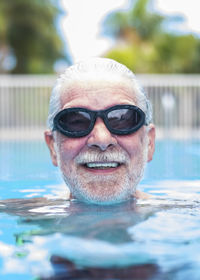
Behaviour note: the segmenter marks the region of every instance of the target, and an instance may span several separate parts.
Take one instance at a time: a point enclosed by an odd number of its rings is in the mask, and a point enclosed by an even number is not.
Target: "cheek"
[[[64,137],[63,136],[60,140],[59,150],[60,156],[61,161],[68,162],[72,161],[80,152],[83,148],[85,145],[85,139],[81,138],[77,138],[71,139]]]
[[[146,139],[145,134],[138,132],[132,135],[129,135],[121,137],[118,141],[119,145],[127,152],[131,160],[136,160],[137,157],[142,154],[146,144]]]
[[[128,136],[123,136],[118,140],[118,144],[129,154],[134,150],[135,150],[135,149],[138,144],[136,139],[132,137]]]

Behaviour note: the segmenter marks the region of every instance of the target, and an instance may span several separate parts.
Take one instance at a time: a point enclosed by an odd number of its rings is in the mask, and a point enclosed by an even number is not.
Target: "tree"
[[[69,62],[69,57],[65,56],[63,44],[59,36],[55,26],[56,19],[60,12],[52,0],[1,0],[0,3],[0,72],[6,72],[10,70],[13,73],[53,73],[53,66],[56,60],[60,59],[64,59]],[[13,63],[13,68],[9,69],[8,61]]]
[[[136,2],[132,0],[132,6],[128,12],[114,12],[109,15],[105,20],[104,24],[105,28],[105,32],[112,36],[127,40],[132,37],[129,37],[130,33],[135,33],[133,36],[141,39],[145,41],[151,39],[160,32],[161,28],[162,21],[164,20],[164,17],[150,12],[148,10],[148,4],[149,0],[140,0]]]
[[[129,11],[125,12],[116,11],[110,14],[104,21],[104,32],[116,39],[116,45],[104,55],[107,57],[112,58],[126,65],[135,72],[142,73],[179,73],[196,73],[200,72],[200,39],[190,34],[183,35],[173,34],[166,31],[164,27],[164,23],[174,20],[184,20],[180,17],[176,17],[166,18],[150,11],[149,5],[153,1],[149,0],[138,0],[136,1],[132,1],[132,6]]]

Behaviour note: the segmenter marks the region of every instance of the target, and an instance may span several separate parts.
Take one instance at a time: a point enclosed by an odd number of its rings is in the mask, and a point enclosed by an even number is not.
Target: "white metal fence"
[[[51,90],[57,76],[39,75],[1,75],[0,78],[0,140],[9,139],[37,139],[43,137],[43,132],[46,126],[46,120],[48,112],[48,106],[49,98]]]
[[[141,83],[145,90],[147,92],[153,106],[154,123],[156,124],[158,133],[161,137],[162,136],[169,138],[200,138],[200,75],[140,75],[138,77]]]
[[[200,138],[200,75],[138,75],[137,77],[147,93],[153,105],[154,122],[157,127],[157,135],[167,137],[187,137]],[[51,89],[57,76],[50,76],[44,75],[40,76],[20,75],[2,75],[0,78],[0,140],[22,138],[41,138],[46,125],[46,121],[48,110],[48,105]]]

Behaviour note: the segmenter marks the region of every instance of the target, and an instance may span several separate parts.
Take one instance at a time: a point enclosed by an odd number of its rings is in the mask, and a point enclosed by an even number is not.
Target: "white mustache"
[[[86,152],[79,154],[75,159],[76,164],[83,164],[95,162],[117,162],[122,164],[123,163],[127,163],[129,159],[126,153],[121,151],[120,152],[116,151],[96,152],[98,151],[86,151]]]

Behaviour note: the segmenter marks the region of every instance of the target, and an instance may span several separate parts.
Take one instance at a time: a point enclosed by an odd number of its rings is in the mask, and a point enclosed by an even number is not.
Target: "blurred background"
[[[154,119],[157,129],[157,154],[156,169],[161,168],[160,156],[164,165],[159,174],[168,174],[166,178],[173,178],[174,174],[168,166],[173,166],[173,160],[176,159],[176,169],[184,165],[184,172],[188,174],[188,178],[199,178],[200,170],[200,75],[200,28],[199,11],[196,0],[96,0],[0,0],[0,147],[1,159],[0,163],[1,171],[0,176],[4,181],[13,178],[11,174],[16,166],[22,166],[30,160],[30,148],[34,146],[33,141],[40,143],[37,151],[32,148],[35,166],[43,156],[42,151],[46,149],[43,139],[43,131],[45,130],[48,111],[48,105],[51,89],[58,75],[68,66],[75,62],[88,57],[97,56],[112,58],[124,64],[134,72],[141,83],[153,104]],[[14,165],[13,160],[14,154],[19,157]],[[5,165],[5,159],[10,162]],[[31,169],[34,163],[30,163]],[[185,160],[183,164],[181,158]]]
[[[0,133],[1,139],[26,137],[35,138],[41,138],[46,123],[49,95],[56,78],[66,67],[79,60],[92,56],[99,56],[112,58],[128,66],[137,76],[153,103],[154,121],[158,129],[158,137],[199,137],[200,111],[200,22],[195,0],[186,1],[176,0],[112,0],[106,1],[82,0],[8,0],[0,0],[0,6]]]

